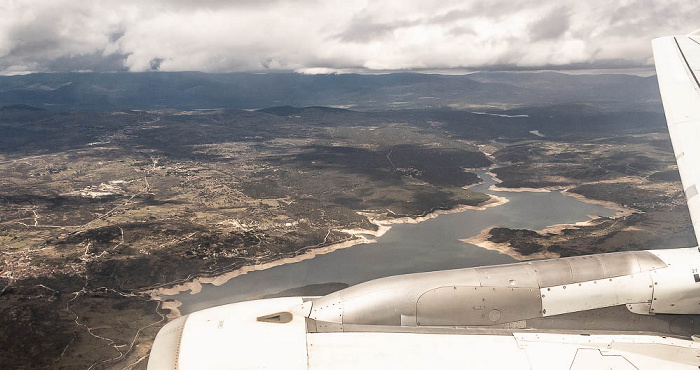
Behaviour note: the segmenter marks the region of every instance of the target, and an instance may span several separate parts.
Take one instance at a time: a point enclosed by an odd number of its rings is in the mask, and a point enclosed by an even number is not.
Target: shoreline
[[[353,235],[357,238],[323,247],[309,249],[305,252],[296,256],[283,258],[257,265],[249,265],[212,277],[200,277],[184,283],[175,285],[167,288],[157,288],[150,291],[152,299],[157,300],[162,300],[163,296],[172,296],[183,292],[190,291],[190,294],[196,294],[200,292],[202,288],[202,284],[211,284],[215,286],[219,286],[238,276],[254,271],[259,271],[286,264],[298,262],[313,258],[318,255],[329,253],[337,250],[351,247],[360,244],[369,244],[377,242],[367,238],[361,234],[373,235],[376,231],[368,230],[347,230],[358,233]]]
[[[571,192],[574,186],[564,187],[553,186],[537,188],[524,187],[512,188],[501,188],[494,185],[489,186],[488,190],[498,192],[538,192],[542,193],[546,192],[559,191],[566,196],[572,197],[579,201],[586,203],[599,205],[616,211],[617,213],[609,218],[615,219],[628,216],[640,211],[635,209],[626,207],[611,201],[598,200],[589,198],[581,194]],[[462,242],[474,245],[481,248],[498,252],[509,256],[519,261],[550,258],[559,258],[560,254],[548,251],[543,251],[527,255],[523,255],[512,247],[507,243],[497,243],[489,241],[490,231],[499,226],[492,226],[482,230],[478,235],[468,238],[460,239]],[[563,230],[578,227],[593,225],[593,220],[598,217],[589,215],[590,220],[573,223],[559,224],[552,225],[539,230],[535,230],[538,234],[543,235],[550,233],[559,235],[563,233]],[[488,171],[487,175],[491,176],[496,183],[503,183],[494,172]]]
[[[498,252],[511,257],[518,261],[523,261],[535,259],[557,258],[561,256],[556,253],[544,251],[535,253],[528,255],[523,255],[511,247],[509,243],[497,243],[489,241],[488,239],[490,231],[498,226],[492,226],[482,230],[479,234],[470,238],[460,239],[458,240],[466,244],[471,244],[484,249]]]
[[[620,213],[613,217],[621,217],[629,215],[640,211],[635,209],[623,206],[617,203],[610,201],[598,200],[589,198],[581,194],[570,191],[576,187],[571,185],[567,186],[549,186],[533,188],[535,187],[524,187],[504,188],[498,187],[494,184],[488,188],[489,191],[504,192],[545,192],[560,191],[563,195],[572,197],[582,202],[599,205],[612,209]],[[494,172],[490,171],[485,173],[491,177],[497,184],[502,182]]]
[[[635,213],[640,212],[640,211],[633,208],[626,207],[617,203],[610,201],[592,199],[580,194],[569,191],[574,188],[572,187],[563,190],[562,193],[563,195],[572,197],[582,202],[599,205],[603,206],[607,208],[612,209],[618,212],[618,214],[614,215],[613,218],[628,216]]]
[[[338,230],[353,235],[352,239],[322,247],[306,249],[303,253],[292,257],[287,257],[257,265],[249,265],[212,277],[199,277],[187,282],[168,287],[163,287],[150,290],[151,299],[162,301],[164,305],[168,303],[168,308],[173,307],[178,313],[170,312],[174,315],[179,314],[178,306],[171,301],[165,301],[167,296],[171,296],[189,291],[192,295],[200,292],[203,284],[210,284],[216,286],[222,285],[234,278],[249,272],[265,270],[274,267],[306,260],[341,249],[352,247],[356,245],[376,243],[376,240],[370,239],[366,235],[370,235],[376,238],[380,237],[390,230],[392,225],[405,223],[416,224],[446,214],[458,213],[470,210],[484,210],[488,208],[499,206],[508,202],[507,198],[488,194],[491,198],[478,206],[461,205],[448,210],[436,210],[424,216],[414,217],[405,217],[389,219],[374,213],[364,212],[358,212],[379,228],[377,230],[357,229],[344,229]]]
[[[392,227],[389,225],[400,224],[417,224],[432,219],[436,218],[441,215],[451,214],[464,212],[470,210],[482,211],[488,208],[500,206],[509,202],[507,198],[490,194],[486,194],[491,198],[477,206],[465,205],[460,205],[447,210],[439,209],[429,213],[423,216],[413,217],[408,216],[395,218],[388,218],[372,213],[359,213],[368,218],[370,222],[382,228],[387,228],[386,232]],[[384,235],[382,233],[378,236]]]
[[[489,191],[506,192],[539,192],[543,193],[565,189],[565,187],[558,186],[536,187],[499,187],[495,185],[504,182],[498,178],[497,174],[491,171],[485,173],[492,178],[496,184],[492,185],[488,188]]]
[[[377,230],[357,229],[345,229],[337,230],[352,235],[352,239],[322,247],[304,249],[299,255],[282,258],[257,265],[249,265],[216,276],[196,278],[190,281],[169,287],[156,288],[150,291],[151,299],[162,301],[164,309],[170,309],[172,317],[178,317],[180,302],[166,297],[189,291],[193,294],[198,294],[202,289],[202,284],[222,285],[234,278],[252,271],[259,271],[287,264],[294,263],[314,258],[318,255],[325,254],[362,244],[376,243],[377,241],[367,237],[372,236],[376,238],[383,236],[394,224],[417,224],[445,214],[459,213],[470,210],[481,210],[502,205],[509,202],[508,198],[488,193],[490,199],[476,206],[466,205],[460,205],[447,210],[439,209],[420,217],[409,217],[387,218],[386,215],[368,212],[357,212],[377,226]],[[483,230],[476,236],[459,240],[487,250],[492,250],[510,256],[519,261],[534,259],[551,258],[561,257],[557,253],[545,251],[524,255],[518,252],[507,243],[495,243],[488,241],[489,233],[496,225]],[[507,192],[546,192],[559,191],[564,195],[573,197],[582,202],[604,206],[617,212],[612,218],[624,217],[639,211],[608,201],[596,200],[587,198],[583,195],[570,192],[571,187],[567,188],[557,187],[529,188],[498,188],[493,185],[488,190]],[[551,233],[560,234],[564,229],[592,224],[593,216],[590,220],[567,224],[556,224],[537,231],[541,234]],[[493,173],[487,172],[496,182],[501,182]]]
[[[161,301],[161,309],[170,311],[169,313],[165,315],[168,321],[178,318],[182,316],[180,310],[179,312],[179,308],[182,304],[183,303],[177,300],[170,300],[168,301]]]
[[[489,191],[502,192],[525,192],[546,193],[563,189],[560,187],[554,187],[532,188],[528,187],[508,188],[502,188],[495,185],[491,185],[488,189]]]
[[[499,226],[491,226],[484,229],[478,234],[472,237],[458,240],[464,243],[471,244],[484,249],[496,251],[509,256],[519,261],[538,259],[557,258],[561,257],[559,253],[551,252],[546,250],[527,255],[523,255],[507,243],[497,243],[489,241],[490,231]],[[571,196],[582,202],[600,205],[617,211],[617,213],[610,218],[615,219],[627,216],[639,211],[619,205],[613,202],[594,200],[579,194],[566,192],[568,189],[561,192],[567,196]],[[532,230],[541,235],[552,234],[561,235],[565,229],[569,229],[594,225],[594,220],[599,217],[589,215],[589,220],[572,223],[566,223],[551,225],[539,230]]]

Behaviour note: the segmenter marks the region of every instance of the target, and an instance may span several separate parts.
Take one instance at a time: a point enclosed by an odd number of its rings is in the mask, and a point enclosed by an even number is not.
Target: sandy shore
[[[513,188],[499,187],[495,185],[492,185],[487,189],[491,191],[508,192],[549,192],[563,189],[563,187],[558,187],[554,186],[534,188],[530,187],[523,187]],[[502,183],[502,180],[499,179],[496,173],[490,171],[485,174],[490,176],[497,183]]]
[[[545,251],[527,255],[523,255],[511,247],[509,243],[495,243],[488,240],[489,232],[496,226],[490,227],[483,230],[477,235],[473,237],[459,240],[465,243],[472,244],[484,249],[496,251],[509,256],[519,261],[530,260],[534,259],[557,258],[561,256],[559,254]]]
[[[492,185],[487,189],[491,191],[506,192],[538,192],[545,193],[553,191],[562,189],[561,187],[557,188],[558,187],[533,188],[524,187],[516,188],[509,188],[497,187],[496,185]]]
[[[618,211],[618,214],[613,217],[623,217],[639,211],[637,210],[628,208],[614,202],[608,201],[590,199],[580,194],[572,192],[573,187],[554,186],[534,188],[528,187],[508,188],[491,185],[488,190],[502,192],[544,192],[561,191],[562,194],[568,196],[573,197],[582,202],[599,205]],[[498,183],[502,183],[495,173],[491,172],[486,172]]]
[[[370,239],[366,236],[380,237],[390,230],[392,224],[410,223],[414,224],[438,217],[439,215],[463,212],[469,210],[482,210],[508,203],[508,198],[491,195],[489,200],[477,206],[462,205],[449,210],[437,210],[424,216],[418,217],[387,218],[382,215],[370,213],[360,213],[368,218],[374,224],[378,226],[377,230],[353,229],[345,229],[340,231],[353,235],[354,239],[322,247],[306,249],[303,254],[256,265],[250,265],[213,277],[200,277],[188,282],[165,288],[154,289],[150,292],[152,299],[161,300],[163,296],[169,296],[188,291],[192,294],[200,293],[203,284],[211,284],[215,286],[219,286],[238,276],[254,271],[259,271],[286,264],[311,259],[318,255],[329,253],[337,250],[351,247],[360,244],[376,243],[376,240]]]
[[[622,217],[630,215],[639,211],[632,208],[628,208],[616,203],[610,201],[596,200],[588,198],[580,194],[575,193],[571,192],[571,187],[562,191],[562,194],[572,197],[582,202],[593,204],[601,205],[607,208],[615,210],[619,213],[613,217]]]
[[[473,237],[459,240],[465,243],[473,244],[485,249],[492,250],[510,256],[519,261],[535,259],[552,258],[557,258],[561,256],[557,253],[546,251],[540,252],[528,255],[523,255],[511,247],[509,243],[495,243],[488,240],[490,231],[497,226],[493,226],[483,230],[477,235]],[[627,216],[639,211],[634,209],[628,208],[614,202],[590,199],[580,194],[569,191],[573,188],[552,187],[532,188],[523,187],[517,188],[503,188],[493,185],[488,189],[492,191],[511,192],[548,192],[561,190],[562,194],[573,197],[582,202],[599,205],[618,211],[612,218],[618,218]],[[596,216],[589,216],[591,220],[579,222],[572,224],[558,224],[536,231],[540,234],[544,235],[549,233],[554,234],[561,234],[563,230],[575,227],[588,226],[592,225]],[[492,172],[487,173],[498,183],[503,182]]]
[[[387,218],[383,215],[368,213],[361,213],[362,215],[367,217],[370,221],[381,228],[386,226],[386,232],[390,229],[389,225],[398,224],[416,224],[431,219],[435,218],[441,215],[459,213],[469,210],[484,210],[488,208],[499,206],[508,202],[508,198],[490,195],[490,199],[483,203],[477,206],[463,205],[447,210],[436,210],[424,216],[412,217]]]
[[[553,258],[557,258],[561,256],[557,253],[546,251],[535,253],[528,255],[523,255],[511,247],[509,243],[496,243],[488,240],[490,231],[497,226],[493,226],[483,230],[477,235],[473,237],[459,240],[462,242],[475,245],[485,249],[497,251],[500,253],[510,256],[519,261],[536,259]],[[619,212],[613,218],[624,217],[636,212],[636,210],[626,208],[618,204],[611,202],[592,200],[575,193],[570,193],[562,192],[566,195],[575,197],[579,201],[601,205]],[[573,223],[559,224],[549,226],[536,232],[542,235],[551,234],[561,235],[563,230],[578,227],[590,226],[594,224],[593,220],[598,216],[589,215],[590,220]]]
[[[170,300],[172,301],[162,302],[161,307],[162,309],[166,310],[170,310],[170,313],[166,315],[167,320],[172,320],[176,318],[181,317],[181,312],[180,314],[179,307],[183,304],[179,301],[175,300]]]
[[[151,291],[151,296],[155,299],[163,295],[173,295],[190,290],[190,294],[196,294],[200,292],[203,284],[211,284],[215,286],[219,286],[236,277],[254,271],[259,271],[282,265],[301,261],[313,258],[318,255],[329,253],[339,249],[348,248],[359,244],[372,243],[377,242],[367,238],[361,234],[374,234],[374,231],[368,230],[352,230],[357,233],[356,238],[351,240],[323,247],[308,249],[305,253],[292,257],[288,257],[266,263],[255,265],[248,265],[232,271],[213,277],[201,277],[185,283],[166,288],[159,288]]]

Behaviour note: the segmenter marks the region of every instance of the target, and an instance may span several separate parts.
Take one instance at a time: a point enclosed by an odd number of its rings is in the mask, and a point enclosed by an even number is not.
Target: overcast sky
[[[539,0],[535,1],[493,0],[400,0],[364,1],[342,0],[83,0],[0,0],[0,74],[54,71],[146,71],[151,70],[224,72],[241,71],[291,70],[309,73],[328,72],[338,70],[403,70],[464,68],[473,69],[616,68],[648,66],[652,65],[650,40],[657,36],[690,32],[700,27],[700,7],[696,0],[648,0],[626,1],[600,0]]]

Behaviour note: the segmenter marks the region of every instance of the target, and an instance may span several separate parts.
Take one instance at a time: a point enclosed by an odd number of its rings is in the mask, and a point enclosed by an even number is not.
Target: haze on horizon
[[[0,5],[0,76],[36,72],[106,71],[183,71],[228,72],[292,71],[308,73],[473,69],[525,70],[530,69],[623,69],[652,67],[650,40],[658,36],[690,32],[699,27],[700,7],[692,2],[675,0],[587,1],[510,1],[443,0],[439,1],[395,0],[349,2],[338,0],[208,0],[204,1],[172,0],[137,1],[9,0]]]

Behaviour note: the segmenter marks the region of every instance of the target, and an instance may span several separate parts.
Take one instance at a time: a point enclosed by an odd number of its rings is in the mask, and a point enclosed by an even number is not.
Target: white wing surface
[[[698,187],[700,183],[700,30],[688,35],[657,38],[652,42],[655,62],[662,99],[672,142],[691,216],[697,240],[700,240],[700,198],[698,194]]]

